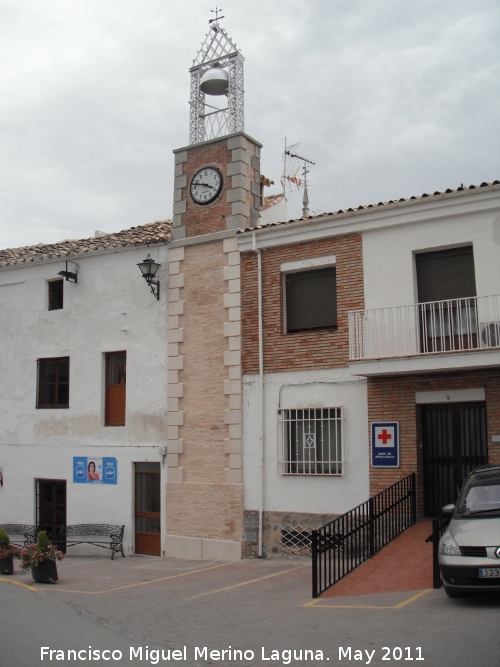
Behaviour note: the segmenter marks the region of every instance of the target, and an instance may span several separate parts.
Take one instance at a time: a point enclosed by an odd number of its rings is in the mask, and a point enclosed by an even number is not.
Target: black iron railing
[[[439,540],[444,533],[451,520],[452,514],[440,514],[437,518],[433,518],[432,523],[432,533],[426,540],[426,542],[432,542],[433,548],[433,588],[437,589],[442,585],[439,567],[438,556]]]
[[[415,472],[365,502],[316,530],[313,530],[311,543],[312,551],[313,598],[316,598],[364,562],[373,556],[391,541],[416,522],[416,489]]]

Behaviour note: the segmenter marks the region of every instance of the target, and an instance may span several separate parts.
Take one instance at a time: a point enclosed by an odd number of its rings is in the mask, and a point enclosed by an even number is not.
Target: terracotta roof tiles
[[[35,245],[18,248],[10,248],[0,251],[0,267],[5,266],[28,263],[37,260],[41,261],[57,257],[66,258],[107,249],[143,245],[147,246],[166,242],[170,239],[172,231],[172,222],[168,219],[130,228],[119,232],[106,234],[99,232],[97,236],[84,239],[67,239],[59,243],[49,244],[40,243]]]
[[[447,189],[443,192],[437,191],[431,194],[425,193],[419,196],[412,196],[409,198],[402,198],[395,200],[390,200],[386,202],[380,202],[377,204],[361,205],[355,208],[341,209],[335,212],[323,213],[318,215],[298,218],[286,221],[269,223],[245,228],[237,233],[242,233],[258,229],[262,229],[307,220],[314,220],[329,216],[338,216],[355,211],[395,205],[404,202],[424,199],[429,197],[438,196],[442,197],[453,193],[468,190],[472,190],[485,187],[489,187],[500,184],[499,179],[492,182],[484,182],[479,185],[462,186],[456,189]]]

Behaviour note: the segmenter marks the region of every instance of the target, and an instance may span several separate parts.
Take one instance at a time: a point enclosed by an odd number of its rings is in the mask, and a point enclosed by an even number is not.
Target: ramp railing
[[[416,522],[416,477],[413,473],[356,507],[325,525],[312,531],[312,596],[316,598],[375,554]]]

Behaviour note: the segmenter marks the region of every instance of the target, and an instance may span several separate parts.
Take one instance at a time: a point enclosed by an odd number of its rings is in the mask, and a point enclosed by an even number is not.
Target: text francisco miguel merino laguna
[[[90,646],[85,649],[55,649],[48,647],[41,647],[40,659],[48,661],[94,661],[99,660],[119,661],[127,658],[119,649],[94,649]],[[289,665],[293,662],[330,660],[330,658],[325,658],[322,650],[299,649],[271,650],[261,647],[261,661],[280,662],[285,665]],[[129,661],[146,661],[153,665],[157,665],[161,661],[188,661],[188,651],[185,645],[182,650],[160,649],[147,647],[129,647]],[[200,660],[222,661],[229,660],[253,661],[255,657],[254,651],[229,648],[211,651],[208,647],[194,647],[194,660]],[[339,661],[343,658],[348,660],[357,659],[351,651],[364,655],[365,651],[358,651],[349,647],[339,647]],[[366,651],[365,662],[369,664],[375,652]]]
[[[94,649],[90,646],[85,649],[53,649],[49,647],[41,647],[41,660],[54,661],[119,661],[127,658],[119,649]],[[331,657],[324,657],[323,650],[297,649],[290,649],[278,650],[261,647],[261,661],[280,662],[284,665],[306,661],[321,662],[325,660],[329,661]],[[129,647],[129,661],[145,661],[156,666],[161,661],[188,661],[188,650],[186,646],[181,649],[159,649],[146,647]],[[255,652],[251,650],[234,649],[230,646],[224,649],[211,650],[207,647],[194,647],[194,659],[208,661],[233,661],[237,660],[250,662],[255,660]],[[369,650],[338,646],[338,661],[361,661],[369,665],[374,657],[377,649]],[[391,657],[391,648],[383,646],[382,651],[385,655],[384,660],[400,660],[404,654],[406,660],[412,660],[423,661],[421,647],[393,648]]]

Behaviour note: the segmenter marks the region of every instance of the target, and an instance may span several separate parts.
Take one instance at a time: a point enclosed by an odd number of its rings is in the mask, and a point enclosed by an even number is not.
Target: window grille
[[[40,359],[37,361],[38,369],[38,375],[37,408],[69,408],[69,357],[63,357],[61,358]]]
[[[291,475],[342,475],[343,465],[342,427],[343,410],[340,406],[335,408],[287,409],[278,411],[279,443],[278,465],[280,474]]]

